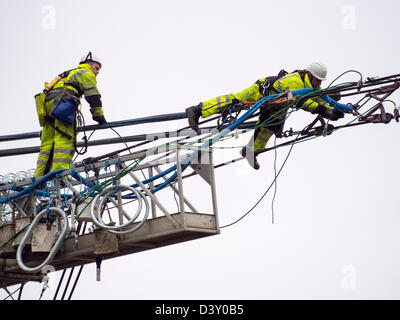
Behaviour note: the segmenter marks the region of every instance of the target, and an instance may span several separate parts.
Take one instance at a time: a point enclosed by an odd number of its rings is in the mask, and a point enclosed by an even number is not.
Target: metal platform
[[[131,234],[127,234],[122,236],[118,236],[118,251],[114,253],[106,255],[102,255],[102,259],[109,259],[130,254],[166,246],[214,235],[219,233],[218,225],[215,215],[185,212],[184,214],[178,213],[170,215],[179,225],[177,227],[171,224],[169,220],[164,216],[159,217],[147,220],[140,229]],[[70,238],[66,239],[64,244],[51,263],[55,270],[60,270],[76,266],[92,263],[96,261],[95,249],[96,245],[95,232],[79,236],[78,248],[74,248],[75,242],[75,238]],[[0,281],[1,287],[4,287],[28,281],[41,281],[43,275],[39,274],[31,274],[24,272],[19,268],[15,259],[0,259],[0,265],[1,269],[0,274]],[[34,256],[30,255],[25,257],[26,265],[32,267],[41,263],[43,259],[39,256]]]
[[[202,190],[203,204],[211,207],[200,211],[189,201],[184,191],[181,161],[187,155],[181,155],[181,148],[177,145],[171,158],[176,162],[176,178],[167,186],[173,190],[175,201],[170,203],[161,203],[160,198],[153,193],[154,184],[150,178],[163,171],[159,167],[162,163],[158,160],[150,162],[146,165],[136,167],[125,175],[125,181],[130,178],[139,186],[135,189],[125,184],[119,184],[120,178],[94,197],[88,198],[93,204],[85,207],[85,202],[81,203],[85,208],[81,210],[79,205],[43,209],[33,217],[27,213],[35,211],[35,197],[27,195],[21,196],[18,200],[9,202],[13,209],[11,222],[0,224],[1,242],[9,245],[0,250],[0,288],[31,281],[42,281],[49,267],[53,271],[62,270],[95,262],[98,264],[103,260],[219,234],[218,214],[214,170],[211,149],[200,150],[199,157],[192,167],[206,182],[205,187],[210,191],[209,198]],[[118,157],[118,161],[113,162],[113,174],[117,175],[121,170],[127,167],[126,161],[138,158],[138,154],[131,154],[127,157]],[[136,176],[135,172],[142,172],[147,166],[150,182],[146,185]],[[97,161],[91,166],[94,170],[105,165],[103,161]],[[48,218],[51,210],[59,214],[52,223]],[[79,194],[72,184],[66,181],[72,194]],[[111,220],[103,223],[97,221],[107,216]],[[138,205],[141,196],[143,199],[144,207]],[[61,189],[55,195],[60,199]],[[137,199],[128,198],[136,193]],[[134,209],[129,205],[137,203]],[[97,211],[97,218],[93,219],[96,215],[93,210]],[[161,176],[165,181],[169,178]],[[167,198],[172,196],[167,192]],[[4,194],[9,191],[1,190]],[[200,187],[196,181],[196,188]],[[41,222],[44,218],[47,222]],[[138,211],[134,214],[136,207]]]

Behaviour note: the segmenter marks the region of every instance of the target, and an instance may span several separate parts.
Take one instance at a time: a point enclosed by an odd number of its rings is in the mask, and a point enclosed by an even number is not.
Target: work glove
[[[94,121],[98,122],[99,125],[102,125],[107,123],[107,122],[104,116],[94,116],[93,119]]]
[[[313,114],[318,114],[325,118],[329,120],[335,121],[339,119],[344,117],[344,114],[341,112],[335,109],[328,108],[321,105],[317,105],[319,106],[314,110]]]

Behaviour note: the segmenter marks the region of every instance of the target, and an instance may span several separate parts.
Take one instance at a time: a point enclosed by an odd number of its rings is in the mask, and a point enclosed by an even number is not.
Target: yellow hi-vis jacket
[[[42,132],[41,139],[41,144],[37,162],[37,167],[35,173],[35,177],[41,177],[50,170],[63,169],[70,169],[72,166],[72,161],[75,151],[75,140],[76,122],[72,124],[67,124],[55,118],[53,122],[49,121],[45,121]],[[45,106],[46,112],[49,115],[55,102],[63,98],[65,94],[77,100],[83,95],[90,105],[90,110],[93,117],[99,117],[104,116],[102,106],[100,93],[97,87],[96,77],[90,65],[84,63],[72,70],[66,71],[59,75],[60,79],[55,84],[48,92],[46,96]]]
[[[96,76],[93,71],[90,65],[86,63],[82,63],[75,69],[68,71],[64,72],[62,79],[58,81],[50,91],[47,100],[51,100],[51,93],[56,91],[57,88],[63,88],[64,86],[78,98],[84,95],[90,106],[90,110],[93,117],[104,116],[101,100],[101,96],[99,91],[97,87],[97,83]]]
[[[311,82],[309,78],[307,73],[301,71],[297,71],[286,75],[280,78],[274,82],[273,86],[273,90],[275,93],[279,93],[284,92],[286,88],[292,91],[307,88],[312,88]],[[308,98],[304,103],[303,101],[301,108],[306,111],[310,112],[314,112],[316,108],[320,105],[330,109],[334,109],[326,101],[319,97]],[[275,94],[272,91],[270,94]]]
[[[202,116],[205,118],[220,112],[228,105],[232,103],[235,99],[241,101],[256,101],[263,97],[263,85],[266,78],[261,78],[248,88],[241,91],[235,94],[232,93],[214,98],[201,103],[202,105]],[[292,91],[307,88],[312,88],[310,80],[307,74],[302,71],[296,71],[280,78],[273,83],[273,90],[269,93],[270,95],[283,92],[288,88]],[[305,111],[312,112],[315,110],[318,105],[322,105],[328,108],[333,108],[321,98],[317,97],[309,98],[303,103],[302,107]]]
[[[256,101],[263,97],[260,91],[260,85],[257,83],[264,82],[265,78],[263,78],[258,80],[258,81],[248,88],[241,91],[235,94],[232,93],[214,98],[201,103],[202,107],[202,114],[203,118],[205,118],[215,114],[223,111],[223,110],[227,105],[232,104],[234,100],[245,101]]]

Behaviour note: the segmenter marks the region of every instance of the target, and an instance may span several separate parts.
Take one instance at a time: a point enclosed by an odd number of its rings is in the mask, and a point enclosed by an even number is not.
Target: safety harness
[[[282,69],[276,76],[271,76],[265,77],[264,81],[257,80],[256,83],[259,87],[259,91],[262,96],[263,97],[267,96],[270,94],[270,90],[273,89],[273,85],[275,81],[288,74],[288,72]]]
[[[39,120],[41,126],[43,126],[47,123],[53,127],[58,132],[64,137],[69,140],[73,139],[74,137],[60,129],[55,124],[56,114],[57,108],[64,99],[70,99],[74,102],[72,105],[76,104],[74,107],[76,112],[79,123],[84,126],[84,118],[79,108],[80,102],[80,97],[83,93],[79,87],[75,83],[67,81],[63,86],[53,89],[54,85],[59,81],[68,77],[71,71],[76,69],[71,69],[61,73],[49,83],[46,83],[43,92],[36,95],[35,98]],[[46,102],[52,100],[53,98],[53,107],[49,115],[47,111],[45,105]],[[80,154],[84,154],[87,150],[87,141],[86,132],[84,131],[85,148],[83,153],[78,151],[76,147],[76,143],[74,142],[75,151]],[[67,86],[73,87],[79,93],[76,93],[72,90],[67,88]],[[75,116],[72,123],[76,124]]]
[[[234,99],[231,104],[226,107],[221,113],[221,117],[218,120],[218,131],[223,127],[222,126],[233,122],[236,120],[241,110],[245,105],[241,102],[235,99]],[[258,86],[260,94],[261,94],[261,98],[270,95],[273,89],[273,85],[275,81],[288,74],[288,72],[282,69],[276,76],[269,76],[265,77],[263,81],[259,80],[255,82]],[[262,118],[266,117],[266,119],[269,115],[269,113],[261,107],[260,112],[262,114]],[[282,126],[280,124],[278,129],[276,130],[280,130]]]

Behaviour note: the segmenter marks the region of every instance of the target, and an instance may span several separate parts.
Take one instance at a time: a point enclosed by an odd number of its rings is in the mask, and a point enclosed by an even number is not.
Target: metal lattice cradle
[[[55,208],[50,210],[60,210],[53,223],[36,221],[34,217],[26,212],[32,204],[32,196],[24,196],[13,203],[13,217],[10,223],[2,224],[0,228],[1,240],[9,239],[18,235],[10,245],[0,251],[0,285],[4,287],[29,281],[42,281],[44,275],[42,271],[43,267],[50,265],[54,271],[96,262],[99,268],[101,260],[130,254],[218,234],[219,232],[218,215],[212,149],[206,148],[198,149],[199,161],[192,161],[191,166],[202,178],[199,183],[208,182],[210,193],[208,201],[212,204],[212,213],[205,213],[197,210],[184,193],[182,170],[182,161],[186,156],[180,145],[167,149],[172,158],[151,161],[136,167],[126,175],[136,183],[137,189],[122,184],[119,179],[93,199],[89,198],[91,213],[87,202],[77,205],[72,200],[70,208]],[[154,175],[162,172],[160,164],[176,162],[175,183],[169,185],[177,199],[173,209],[168,208],[159,199],[158,194],[151,192],[154,188],[153,181],[146,185],[137,177],[137,173],[146,169],[150,180]],[[136,191],[146,202],[146,210],[142,207],[134,218],[127,210]],[[138,158],[139,154],[132,154],[121,157],[115,156],[113,175],[128,167],[127,162]],[[78,193],[76,181],[64,179],[74,194]],[[107,160],[91,163],[91,171],[104,167]],[[45,259],[49,256],[58,240],[61,242],[52,259],[46,263]],[[111,204],[115,212],[111,213],[106,209],[100,210],[99,206],[105,203]],[[96,221],[96,211],[98,220],[108,216],[113,222],[93,223],[93,217]],[[83,232],[78,229],[92,223],[91,230]],[[83,172],[88,169],[78,165],[75,170]],[[63,189],[60,188],[53,197],[60,197]],[[42,221],[46,215],[46,208],[42,212]],[[69,220],[67,229],[64,220]],[[110,230],[102,227],[111,225]],[[37,269],[41,263],[45,265]]]

